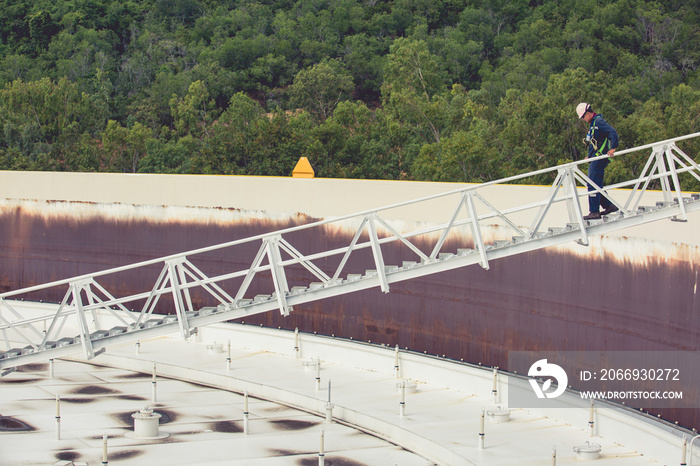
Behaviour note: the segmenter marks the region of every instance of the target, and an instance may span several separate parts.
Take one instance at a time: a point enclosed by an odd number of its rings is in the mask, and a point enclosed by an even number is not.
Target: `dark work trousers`
[[[604,178],[604,171],[610,161],[609,157],[601,160],[595,160],[589,164],[588,176],[598,187],[603,188]],[[609,199],[600,193],[596,193],[594,194],[589,194],[589,208],[591,213],[599,212],[601,206],[604,210],[612,204]],[[592,191],[596,189],[596,188],[589,184],[587,190]]]

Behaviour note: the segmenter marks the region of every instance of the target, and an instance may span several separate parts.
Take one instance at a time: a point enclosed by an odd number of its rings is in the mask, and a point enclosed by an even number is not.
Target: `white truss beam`
[[[617,152],[616,159],[632,152],[652,150],[639,177],[606,187],[595,186],[579,167],[595,159],[576,162],[330,220],[322,221],[59,281],[0,294],[0,334],[6,351],[0,353],[0,370],[81,351],[90,360],[110,345],[176,332],[187,338],[200,326],[276,310],[286,316],[298,305],[348,293],[377,287],[387,294],[392,283],[477,264],[488,270],[492,260],[572,241],[587,245],[591,236],[663,219],[687,219],[689,213],[700,209],[700,196],[682,197],[680,176],[687,173],[700,182],[700,166],[677,147],[679,141],[700,136],[694,134]],[[488,199],[486,188],[501,183],[520,182],[534,175],[552,174],[554,181],[543,199],[534,203],[499,207]],[[424,203],[437,201],[452,206],[444,223],[410,231],[400,231],[387,217],[389,211],[398,207],[424,208]],[[304,254],[289,238],[302,236],[305,229],[344,228],[349,224],[359,225],[347,246]],[[196,264],[201,254],[215,252],[233,255],[256,247],[256,255],[247,268],[227,271],[218,276],[209,276]],[[600,221],[584,221],[582,205],[591,193],[604,193],[619,188],[631,189],[624,202],[611,198],[620,211]],[[160,273],[147,291],[124,296],[104,285],[110,276],[130,273],[154,266],[160,267]],[[11,300],[51,288],[65,290],[62,301],[48,311],[21,307]],[[482,232],[486,222],[503,224],[513,232],[512,240],[487,241]],[[541,229],[554,206],[565,206],[569,223],[559,228]],[[371,253],[375,270],[350,270],[350,256],[364,249]],[[391,243],[406,246],[409,250],[400,265],[386,265],[384,251]],[[642,206],[652,185],[660,185],[663,201],[647,207]],[[290,288],[288,272],[292,267],[309,275],[305,282]],[[196,310],[191,292],[202,289],[211,306]],[[257,288],[267,288],[269,294],[249,295],[254,280]],[[446,244],[454,244],[453,238],[464,243],[456,250],[446,250]],[[165,307],[169,315],[157,314],[155,309]],[[160,302],[163,295],[172,297],[172,302]],[[331,270],[320,264],[339,263]],[[588,183],[595,188],[589,192],[584,188]]]

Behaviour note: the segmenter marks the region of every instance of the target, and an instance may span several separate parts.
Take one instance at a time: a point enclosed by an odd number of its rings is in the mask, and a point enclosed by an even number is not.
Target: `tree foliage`
[[[46,1],[4,0],[0,14],[0,169],[237,174],[288,176],[301,155],[311,160],[318,176],[482,182],[582,158],[584,129],[572,110],[578,101],[587,101],[618,129],[623,148],[699,131],[700,121],[700,10],[693,2],[632,0],[595,1],[457,0],[324,1],[280,0],[145,0],[141,2],[106,0]],[[613,180],[638,172],[643,161],[632,156],[613,161],[607,173]],[[691,155],[700,152],[700,142],[693,140],[681,143]]]
[[[352,78],[348,72],[344,70],[342,64],[336,60],[324,60],[310,68],[298,72],[290,89],[291,102],[296,106],[306,109],[321,121],[326,121],[340,101],[347,100],[354,88]]]

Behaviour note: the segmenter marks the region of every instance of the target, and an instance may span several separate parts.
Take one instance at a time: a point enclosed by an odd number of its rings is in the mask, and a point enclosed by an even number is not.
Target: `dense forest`
[[[289,176],[299,157],[307,157],[320,177],[482,182],[585,157],[584,127],[573,110],[578,101],[589,101],[619,132],[623,148],[700,131],[700,1],[593,0],[141,0],[3,0],[0,15],[0,170],[31,170],[270,175]],[[648,153],[615,159],[607,171],[612,181],[639,170]],[[700,153],[700,140],[683,145],[692,154]]]

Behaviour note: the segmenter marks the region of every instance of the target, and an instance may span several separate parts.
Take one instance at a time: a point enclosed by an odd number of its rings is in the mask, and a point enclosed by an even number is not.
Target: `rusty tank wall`
[[[700,301],[697,297],[699,251],[697,245],[664,241],[642,235],[596,238],[590,247],[570,246],[550,248],[491,262],[490,271],[474,266],[392,285],[389,295],[376,289],[355,293],[300,306],[287,318],[273,312],[246,319],[246,324],[272,326],[401,346],[415,351],[507,369],[507,351],[622,350],[631,351],[700,350]],[[258,234],[312,221],[315,217],[301,213],[285,214],[227,208],[155,206],[66,201],[28,200],[26,195],[0,201],[0,292],[20,288]],[[197,265],[208,275],[249,266],[256,249],[236,257],[207,256]],[[152,284],[160,269],[155,268],[138,275],[120,277],[105,285],[122,293],[144,292],[144,283]],[[307,234],[299,240],[311,247],[321,242],[331,247],[348,245],[353,232],[336,230]],[[700,410],[690,406],[680,410],[655,410],[666,418],[689,427],[700,427]],[[386,264],[399,262],[398,250],[389,248],[384,253]],[[360,271],[374,266],[368,256],[350,265]],[[63,297],[59,294],[30,297],[58,302]],[[194,297],[197,305],[210,305],[202,295]],[[301,277],[292,272],[288,276],[291,286]],[[264,291],[256,282],[250,294]]]

